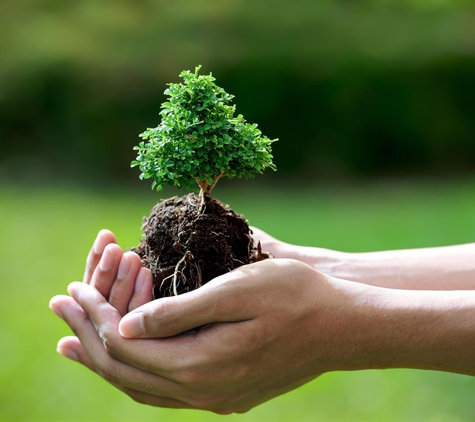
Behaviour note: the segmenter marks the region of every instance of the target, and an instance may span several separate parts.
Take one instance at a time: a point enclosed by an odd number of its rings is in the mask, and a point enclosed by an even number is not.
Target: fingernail
[[[103,242],[103,238],[100,233],[94,243],[93,247],[94,253],[99,255],[102,254],[106,245],[104,241]]]
[[[122,280],[126,278],[129,272],[131,266],[130,261],[127,257],[126,255],[123,255],[119,266],[117,278]]]
[[[75,352],[68,348],[61,348],[61,350],[58,346],[57,351],[57,352],[61,355],[66,357],[77,362],[78,361],[79,361],[78,355]]]
[[[138,273],[134,289],[135,294],[136,293],[141,291],[143,287],[145,279],[146,274],[146,270],[145,268],[141,268]]]
[[[143,313],[139,312],[135,312],[137,313],[132,313],[125,315],[122,319],[119,324],[119,331],[122,336],[126,338],[134,338],[139,336],[145,334],[145,330],[143,317]]]
[[[106,249],[101,259],[99,266],[102,271],[106,272],[112,269],[112,268],[114,261],[114,257],[111,251]]]
[[[63,315],[61,311],[58,307],[58,306],[53,303],[50,300],[49,307],[56,315],[62,319],[64,319]]]

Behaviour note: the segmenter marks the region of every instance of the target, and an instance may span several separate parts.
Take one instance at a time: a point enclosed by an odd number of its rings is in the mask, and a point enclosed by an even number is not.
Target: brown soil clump
[[[141,257],[143,265],[151,270],[154,278],[154,298],[159,298],[181,294],[196,289],[216,277],[246,264],[268,258],[271,254],[261,253],[260,244],[255,248],[253,244],[252,233],[245,219],[217,200],[206,196],[205,206],[200,206],[200,197],[193,193],[182,197],[175,197],[165,200],[154,207],[149,217],[144,219],[142,228],[144,235],[139,246],[133,250]]]

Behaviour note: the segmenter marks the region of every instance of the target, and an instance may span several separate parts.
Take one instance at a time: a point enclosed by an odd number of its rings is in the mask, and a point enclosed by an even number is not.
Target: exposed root
[[[196,289],[216,277],[243,265],[267,258],[269,254],[262,252],[260,243],[254,248],[250,229],[245,219],[209,196],[205,197],[204,206],[201,205],[200,197],[193,193],[181,198],[170,198],[156,205],[148,218],[144,219],[143,225],[144,235],[140,244],[134,251],[140,255],[143,264],[152,271],[154,282],[154,297],[175,296]]]
[[[179,267],[185,262],[185,266],[186,268],[186,263],[185,261],[188,259],[192,259],[193,257],[192,255],[188,250],[183,257],[179,260],[175,268],[175,270],[173,276],[173,293],[176,297],[178,295],[177,288],[177,276],[179,272]]]

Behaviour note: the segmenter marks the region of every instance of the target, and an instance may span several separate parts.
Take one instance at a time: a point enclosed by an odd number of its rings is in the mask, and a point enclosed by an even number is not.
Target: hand
[[[72,327],[79,340],[60,343],[60,353],[77,360],[140,402],[158,406],[206,409],[219,413],[243,412],[263,402],[306,383],[320,374],[336,367],[334,360],[349,352],[345,325],[349,320],[347,313],[351,308],[348,294],[343,287],[349,287],[351,283],[332,280],[296,260],[272,259],[245,266],[215,279],[195,291],[175,297],[156,300],[141,307],[121,319],[120,313],[92,286],[75,282],[68,288],[72,297],[58,296],[52,299],[51,308]],[[132,341],[124,337],[154,338]],[[209,324],[197,332],[187,330]]]
[[[261,241],[262,251],[271,253],[277,258],[288,258],[300,261],[310,266],[318,271],[333,277],[356,281],[366,282],[363,280],[356,280],[348,270],[349,264],[352,260],[353,254],[346,253],[323,248],[302,246],[290,244],[279,240],[271,236],[265,232],[255,227],[251,227],[255,243]]]
[[[155,406],[205,409],[220,413],[243,412],[278,395],[295,388],[327,371],[387,368],[413,368],[446,371],[475,375],[475,365],[473,360],[475,300],[475,291],[414,291],[387,289],[327,277],[301,262],[287,259],[272,259],[245,266],[217,278],[195,291],[175,297],[153,301],[138,308],[121,319],[121,315],[97,289],[86,283],[73,283],[69,289],[71,296],[56,296],[49,305],[79,336],[60,340],[58,347],[60,353],[87,366],[137,401]],[[198,331],[188,331],[201,326],[205,327]]]
[[[149,269],[142,268],[140,257],[131,251],[123,253],[122,249],[116,244],[116,239],[113,233],[108,230],[100,230],[87,258],[83,282],[96,288],[122,316],[136,308],[152,300],[152,275]]]
[[[473,257],[475,253],[475,243],[469,244],[416,249],[355,253],[348,253],[322,248],[301,246],[289,244],[276,239],[256,228],[252,228],[254,241],[261,241],[263,251],[270,252],[279,258],[289,258],[298,260],[325,274],[334,277],[386,288],[414,290],[475,290],[475,261]]]

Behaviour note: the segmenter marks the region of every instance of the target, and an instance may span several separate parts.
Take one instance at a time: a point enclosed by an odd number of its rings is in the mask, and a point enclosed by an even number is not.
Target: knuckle
[[[117,358],[119,355],[119,351],[120,349],[118,344],[119,342],[115,335],[111,334],[109,331],[103,330],[99,330],[99,335],[103,344],[104,348],[108,355],[112,357],[113,358]]]

